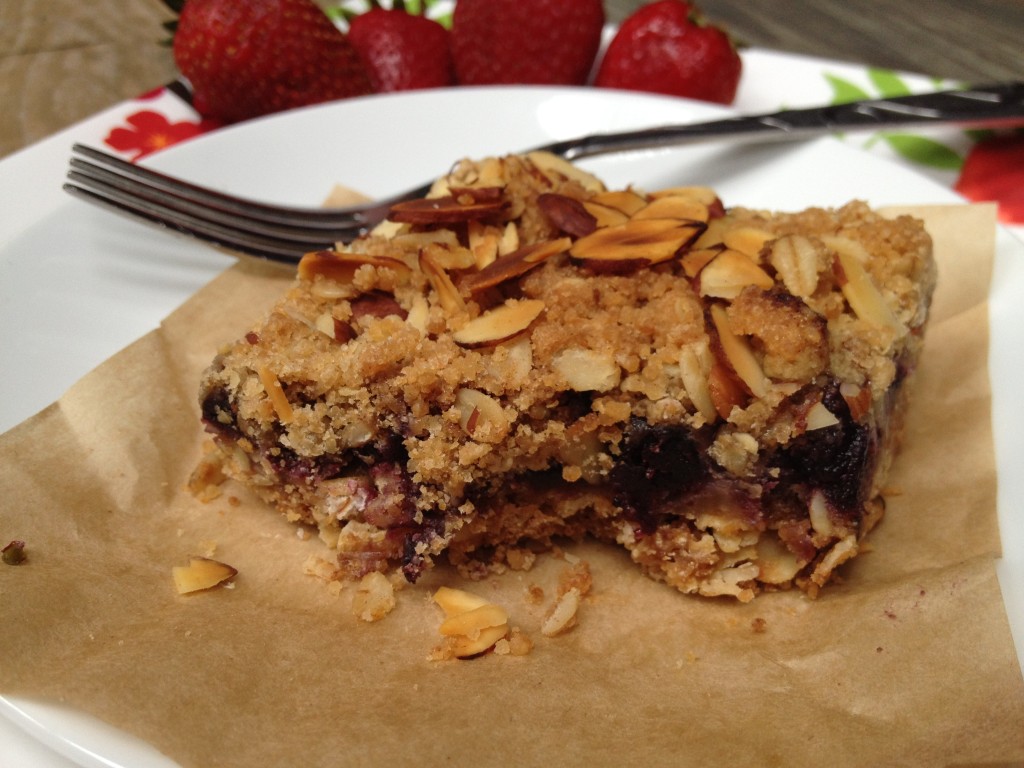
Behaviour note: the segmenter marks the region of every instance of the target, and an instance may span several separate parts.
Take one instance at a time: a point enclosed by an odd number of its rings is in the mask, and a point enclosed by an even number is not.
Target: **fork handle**
[[[881,99],[857,101],[815,108],[786,110],[767,114],[739,116],[699,123],[672,125],[618,133],[596,134],[549,144],[539,148],[559,155],[569,160],[614,152],[658,148],[724,139],[753,141],[798,139],[825,133],[859,130],[887,130],[909,126],[953,124],[958,125],[1024,125],[1024,81],[994,85]]]

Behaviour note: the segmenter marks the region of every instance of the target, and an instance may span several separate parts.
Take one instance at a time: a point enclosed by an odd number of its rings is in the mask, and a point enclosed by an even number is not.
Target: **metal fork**
[[[426,195],[430,183],[366,205],[334,209],[309,209],[271,205],[217,192],[120,159],[96,149],[75,144],[65,189],[71,194],[142,221],[201,240],[224,249],[279,261],[294,262],[307,252],[334,247],[335,243],[351,241],[387,217],[391,205]],[[826,133],[862,130],[888,130],[910,126],[953,124],[973,127],[1024,124],[1024,81],[988,86],[753,115],[616,133],[596,134],[535,147],[571,160],[603,154],[722,140],[741,142],[799,139]]]

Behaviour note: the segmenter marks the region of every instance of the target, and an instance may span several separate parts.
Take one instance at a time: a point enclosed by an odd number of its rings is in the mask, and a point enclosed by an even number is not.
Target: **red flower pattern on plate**
[[[997,201],[1000,221],[1011,224],[1024,224],[1024,133],[997,135],[979,142],[972,147],[965,160],[959,177],[954,186],[955,190],[971,201]]]
[[[172,123],[165,115],[151,110],[142,110],[128,116],[125,121],[129,127],[120,126],[113,128],[104,140],[107,145],[120,152],[130,155],[132,162],[174,144],[220,127],[220,122],[204,119],[193,121],[186,120]]]

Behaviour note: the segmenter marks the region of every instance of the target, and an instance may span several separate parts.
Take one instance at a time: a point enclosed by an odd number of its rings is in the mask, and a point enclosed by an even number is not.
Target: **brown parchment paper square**
[[[571,633],[549,640],[538,633],[543,607],[529,603],[525,591],[536,584],[550,596],[564,560],[548,555],[531,571],[508,573],[470,587],[502,603],[536,644],[530,656],[428,662],[440,619],[428,596],[438,584],[461,584],[443,565],[400,593],[397,609],[380,623],[360,623],[350,614],[351,587],[336,593],[302,571],[306,557],[326,552],[235,486],[205,505],[183,490],[202,448],[196,399],[198,376],[219,345],[240,335],[286,287],[291,275],[278,268],[244,260],[211,283],[153,332],[103,364],[42,413],[0,437],[0,539],[25,539],[30,560],[19,567],[0,566],[0,692],[72,705],[138,735],[185,766],[494,765],[928,765],[1006,763],[1024,760],[1024,689],[993,565],[999,551],[987,360],[987,291],[993,249],[994,211],[990,206],[913,209],[925,217],[938,245],[940,287],[914,394],[904,450],[894,469],[886,518],[870,539],[873,548],[843,571],[845,578],[813,601],[798,593],[764,594],[748,605],[687,597],[641,576],[622,551],[585,542],[569,552],[590,562],[595,584]],[[218,557],[239,569],[234,587],[183,597],[175,594],[169,570],[214,540]]]

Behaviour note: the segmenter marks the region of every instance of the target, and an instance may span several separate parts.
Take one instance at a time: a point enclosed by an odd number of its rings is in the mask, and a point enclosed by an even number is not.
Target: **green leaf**
[[[957,152],[945,145],[931,139],[918,135],[891,133],[885,133],[881,136],[897,154],[910,161],[932,168],[947,170],[960,170],[963,160]]]
[[[826,80],[832,88],[833,92],[832,104],[838,104],[870,98],[869,94],[858,86],[851,82],[825,72],[824,76]]]
[[[893,70],[880,68],[868,68],[867,74],[872,83],[882,96],[888,98],[908,95],[912,92],[907,85]]]

